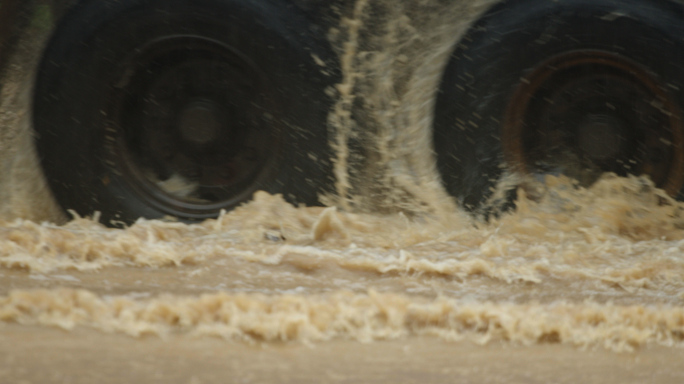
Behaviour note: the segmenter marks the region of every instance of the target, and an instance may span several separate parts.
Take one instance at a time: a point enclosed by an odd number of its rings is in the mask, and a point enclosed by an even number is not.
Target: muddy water
[[[294,208],[278,197],[260,193],[254,201],[215,220],[195,225],[144,220],[125,230],[107,228],[90,219],[77,219],[62,227],[19,220],[0,226],[0,318],[1,322],[53,326],[69,330],[82,327],[134,336],[171,335],[214,336],[231,340],[313,342],[344,339],[370,341],[430,335],[446,340],[470,340],[477,343],[508,342],[517,345],[556,343],[630,351],[647,345],[684,346],[684,219],[682,206],[642,179],[605,178],[587,191],[566,180],[549,178],[547,190],[540,190],[533,200],[523,197],[516,211],[487,224],[460,214],[415,217],[345,213],[334,208]]]
[[[0,382],[122,382],[111,378],[124,372],[131,382],[224,382],[226,369],[245,382],[320,382],[320,376],[339,382],[378,381],[424,382],[460,378],[474,382],[643,382],[651,380],[682,382],[681,362],[684,332],[684,207],[642,179],[606,177],[587,190],[566,179],[547,178],[545,185],[527,185],[515,210],[487,223],[460,212],[441,189],[429,146],[433,94],[448,53],[467,27],[493,1],[437,1],[375,2],[360,0],[341,12],[339,27],[330,30],[330,38],[339,50],[344,80],[330,93],[339,100],[330,115],[338,189],[325,201],[336,208],[291,207],[278,196],[259,193],[252,202],[219,218],[195,225],[143,220],[127,229],[108,229],[93,218],[77,218],[64,224],[46,190],[30,148],[27,92],[17,92],[14,120],[5,124],[17,134],[3,140],[10,176],[3,174],[0,234]],[[28,77],[16,89],[31,89]]]

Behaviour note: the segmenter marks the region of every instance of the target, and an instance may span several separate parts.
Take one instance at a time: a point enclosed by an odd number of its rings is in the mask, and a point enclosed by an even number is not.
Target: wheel
[[[301,11],[284,1],[216,0],[101,0],[80,2],[63,18],[44,53],[36,81],[33,111],[37,148],[48,183],[61,206],[87,216],[99,210],[104,223],[133,223],[138,217],[159,218],[170,216],[189,221],[213,217],[250,199],[256,190],[282,194],[292,203],[317,205],[319,194],[332,189],[326,122],[331,101],[325,94],[325,87],[336,82],[330,48]]]
[[[648,175],[654,183],[674,196],[682,197],[684,178],[684,132],[682,118],[684,99],[684,6],[671,1],[617,0],[522,0],[501,2],[488,11],[469,31],[454,50],[445,69],[435,105],[433,138],[438,168],[447,191],[465,207],[475,211],[484,207],[497,184],[507,172],[538,177],[545,174],[564,174],[576,179],[583,185],[589,185],[603,173]]]

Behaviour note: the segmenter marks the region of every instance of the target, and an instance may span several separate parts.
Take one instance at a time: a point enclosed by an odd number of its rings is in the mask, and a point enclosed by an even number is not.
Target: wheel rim
[[[651,74],[625,57],[604,51],[583,50],[561,54],[541,64],[522,79],[507,106],[502,131],[504,156],[510,168],[517,172],[528,174],[563,173],[579,180],[582,185],[590,185],[604,172],[613,172],[619,175],[636,174],[650,176],[654,183],[672,195],[676,195],[684,183],[684,133],[681,111],[671,97]]]
[[[125,61],[124,69],[111,98],[108,115],[112,117],[109,130],[114,135],[107,135],[110,161],[115,162],[125,182],[149,203],[172,215],[185,217],[213,215],[221,209],[247,199],[258,187],[259,183],[273,168],[280,141],[279,132],[269,121],[270,113],[276,104],[272,102],[266,78],[258,68],[246,58],[220,42],[195,35],[174,35],[157,39],[138,49],[136,54]]]

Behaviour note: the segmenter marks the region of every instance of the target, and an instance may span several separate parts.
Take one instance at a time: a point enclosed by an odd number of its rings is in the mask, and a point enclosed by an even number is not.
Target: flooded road
[[[140,221],[127,229],[111,229],[92,218],[76,218],[65,224],[40,172],[30,124],[32,74],[22,68],[37,62],[48,31],[25,37],[27,49],[16,60],[17,80],[3,85],[0,190],[0,293],[0,383],[168,383],[279,382],[290,383],[355,382],[590,383],[684,383],[684,206],[644,179],[606,176],[587,190],[563,178],[548,177],[544,185],[528,184],[520,190],[516,210],[485,221],[458,210],[445,192],[436,169],[431,139],[434,98],[448,56],[469,25],[495,1],[357,1],[328,33],[340,57],[341,82],[329,91],[336,101],[329,117],[336,189],[325,201],[331,208],[292,207],[280,197],[259,192],[251,202],[214,220],[191,225],[170,221]]]
[[[460,376],[472,382],[562,382],[582,376],[588,380],[611,377],[617,382],[659,377],[658,382],[679,382],[684,371],[679,367],[684,343],[684,227],[681,214],[684,207],[642,179],[607,177],[586,191],[563,179],[548,179],[547,187],[532,198],[522,197],[516,210],[486,224],[461,213],[416,216],[351,214],[332,208],[294,208],[278,197],[259,192],[254,201],[217,219],[194,225],[144,220],[125,230],[107,228],[90,219],[78,219],[62,226],[21,221],[7,222],[0,229],[0,348],[6,360],[3,382],[40,381],[49,373],[36,367],[52,360],[50,372],[73,378],[71,365],[93,360],[97,376],[127,368],[131,381],[216,382],[223,372],[239,372],[242,381],[313,382],[328,374],[331,381],[351,382],[374,377],[378,381],[437,381]],[[577,365],[588,367],[578,374]]]
[[[8,326],[2,336],[2,342],[15,344],[12,355],[3,353],[2,362],[6,368],[0,371],[3,382],[108,383],[132,382],[139,383],[177,383],[188,384],[238,382],[245,383],[347,383],[370,382],[434,383],[438,382],[495,383],[681,383],[683,375],[678,365],[682,357],[681,351],[660,347],[649,347],[635,354],[616,354],[600,349],[583,351],[556,344],[547,344],[524,347],[499,344],[480,346],[469,343],[452,343],[430,338],[413,338],[365,344],[346,340],[338,340],[311,346],[296,344],[258,344],[228,343],[218,339],[171,336],[164,339],[150,338],[139,340],[81,329],[65,334],[60,330],[29,327]]]

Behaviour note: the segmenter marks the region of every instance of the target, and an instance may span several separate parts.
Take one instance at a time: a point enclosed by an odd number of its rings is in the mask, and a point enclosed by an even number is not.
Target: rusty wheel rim
[[[594,50],[583,50],[565,53],[547,60],[524,76],[515,90],[506,109],[502,130],[504,157],[508,167],[515,172],[525,174],[563,173],[579,179],[582,184],[589,185],[603,173],[648,175],[656,185],[675,196],[684,184],[684,127],[681,110],[655,76],[626,57],[609,52]],[[571,170],[577,166],[585,168],[581,170]]]

